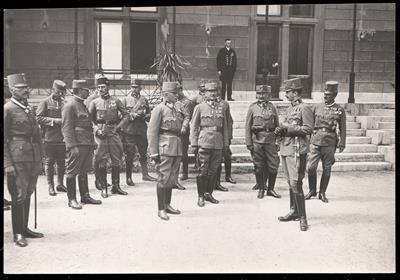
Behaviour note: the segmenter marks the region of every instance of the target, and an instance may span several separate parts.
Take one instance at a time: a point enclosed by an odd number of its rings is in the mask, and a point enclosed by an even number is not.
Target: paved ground
[[[168,223],[157,218],[155,184],[139,181],[140,177],[134,177],[139,183],[133,187],[126,188],[130,194],[126,197],[114,196],[104,200],[102,206],[86,206],[80,211],[68,209],[66,194],[59,194],[55,197],[48,196],[44,175],[39,178],[38,193],[38,229],[45,234],[45,238],[36,240],[29,239],[29,247],[17,248],[12,241],[10,211],[4,212],[4,273],[91,273],[180,272],[257,272],[261,273],[310,272],[378,273],[395,271],[395,172],[367,173],[334,173],[328,191],[329,204],[325,204],[315,198],[306,204],[310,231],[300,232],[298,222],[280,223],[276,217],[287,213],[289,206],[287,186],[283,178],[278,178],[276,190],[284,196],[281,200],[268,197],[261,200],[256,198],[257,192],[249,190],[255,182],[252,175],[235,175],[239,182],[235,185],[224,184],[231,190],[226,193],[216,192],[214,196],[222,202],[218,205],[207,204],[203,209],[196,206],[197,197],[194,177],[186,182],[187,191],[173,191],[172,205],[183,211],[182,215],[172,217]],[[89,176],[92,197],[100,198],[100,194],[93,186],[93,177]],[[33,229],[33,210],[30,224]]]

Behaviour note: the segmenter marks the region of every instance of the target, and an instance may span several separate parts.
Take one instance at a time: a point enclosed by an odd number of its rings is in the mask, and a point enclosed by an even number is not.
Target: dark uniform
[[[101,97],[91,101],[89,108],[90,116],[94,124],[94,132],[97,145],[94,162],[99,165],[99,172],[96,179],[99,183],[102,190],[101,194],[103,198],[108,198],[106,181],[107,173],[107,161],[109,156],[111,160],[112,170],[112,186],[111,193],[116,194],[127,195],[127,193],[120,188],[120,166],[123,153],[123,146],[120,135],[118,134],[117,127],[120,122],[119,112],[123,117],[129,113],[118,98],[109,95],[107,87],[109,83],[107,77],[101,77],[96,80]]]
[[[11,210],[13,234],[16,245],[23,247],[27,246],[27,242],[25,238],[41,238],[44,234],[31,231],[28,227],[30,205],[31,195],[36,189],[37,180],[42,168],[41,161],[42,156],[41,137],[41,133],[34,114],[27,101],[29,93],[24,74],[15,74],[7,76],[8,83],[12,96],[11,100],[4,105],[4,168],[7,175],[7,184],[9,192],[11,196],[12,206]]]
[[[66,149],[61,130],[61,111],[64,104],[64,98],[66,90],[66,84],[62,81],[56,79],[53,83],[53,94],[44,100],[45,101],[40,102],[36,111],[37,121],[41,126],[44,136],[45,164],[46,162],[45,171],[46,171],[49,193],[52,196],[56,195],[54,188],[54,164],[57,163],[57,183],[56,190],[60,192],[66,192],[67,190],[63,184],[63,180],[65,171],[65,167]]]
[[[180,211],[171,207],[172,186],[174,186],[179,169],[179,165],[182,157],[182,145],[180,135],[183,121],[182,114],[174,107],[177,100],[177,86],[176,82],[164,82],[162,89],[164,100],[154,108],[151,116],[147,133],[149,141],[150,157],[154,160],[157,165],[158,175],[157,189],[158,209],[158,215],[162,220],[169,220],[167,213],[174,214],[180,214]]]
[[[320,182],[319,199],[325,202],[329,202],[325,195],[325,194],[329,181],[331,172],[331,168],[335,162],[335,152],[337,147],[339,148],[339,152],[341,152],[345,149],[346,141],[346,114],[344,109],[333,101],[336,96],[338,91],[338,82],[334,81],[326,81],[325,98],[325,103],[319,104],[313,107],[314,121],[314,131],[311,137],[310,143],[311,142],[307,168],[310,192],[305,197],[306,200],[316,195],[317,168],[320,158],[322,162],[323,171]]]
[[[195,149],[199,149],[198,153],[200,164],[200,174],[197,176],[198,202],[199,207],[204,207],[204,200],[214,203],[220,203],[212,195],[213,190],[217,179],[217,170],[221,162],[222,154],[222,150],[229,146],[229,133],[227,123],[227,118],[221,105],[216,103],[217,91],[217,83],[206,83],[206,92],[205,101],[195,107],[191,124],[191,129],[190,134],[191,144]]]
[[[258,198],[264,198],[265,180],[266,182],[268,177],[268,183],[267,195],[273,196],[278,198],[282,197],[274,191],[274,187],[280,162],[278,154],[278,148],[276,142],[276,137],[274,133],[276,127],[279,126],[279,120],[278,113],[274,105],[269,100],[271,91],[271,87],[266,85],[257,86],[256,92],[258,101],[250,105],[246,117],[245,133],[246,145],[250,151],[255,167],[255,172],[256,182],[259,189]]]
[[[217,68],[220,73],[220,79],[222,83],[221,94],[222,99],[225,100],[225,91],[227,91],[227,99],[232,101],[232,83],[235,71],[236,71],[237,59],[236,52],[231,47],[227,48],[227,41],[231,41],[226,39],[225,43],[225,47],[220,49],[217,56]],[[230,42],[229,45],[230,47]]]
[[[148,102],[146,98],[140,95],[140,81],[136,79],[132,79],[131,84],[133,91],[130,91],[126,97],[122,99],[122,105],[130,112],[125,117],[124,121],[120,124],[123,138],[124,151],[126,155],[126,179],[127,185],[133,186],[134,184],[131,177],[132,174],[133,162],[136,151],[136,146],[140,156],[139,160],[142,172],[142,179],[145,181],[155,181],[157,180],[148,174],[147,155],[148,144],[147,137],[147,126],[146,121],[149,121],[150,117],[150,110]]]
[[[81,203],[86,204],[101,204],[101,200],[96,200],[90,197],[89,193],[87,173],[92,170],[93,150],[95,145],[92,124],[88,109],[83,102],[87,98],[88,90],[86,80],[73,80],[74,97],[65,104],[62,111],[62,132],[67,151],[66,162],[66,175],[68,206],[74,209],[81,209],[82,207],[76,200],[76,177],[78,174],[78,183],[81,199]]]
[[[280,221],[290,221],[300,218],[300,229],[303,231],[308,229],[304,196],[302,186],[302,181],[305,174],[307,153],[309,152],[309,138],[312,132],[313,126],[313,118],[311,108],[303,102],[300,97],[302,87],[300,78],[296,78],[284,81],[285,84],[286,96],[291,103],[288,108],[283,123],[275,129],[275,133],[281,137],[280,142],[280,153],[285,177],[290,187],[290,205],[291,211],[285,216],[279,218]]]

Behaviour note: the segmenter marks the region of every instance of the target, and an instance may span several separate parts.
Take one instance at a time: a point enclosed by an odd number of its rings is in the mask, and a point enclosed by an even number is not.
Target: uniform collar
[[[171,109],[174,108],[174,103],[169,102],[165,100],[165,103],[164,103],[167,107]]]
[[[335,105],[336,104],[335,100],[333,103],[329,104],[328,105],[324,103],[325,107],[331,107]]]
[[[78,102],[82,102],[86,99],[84,99],[76,95],[73,95],[76,101],[77,100]]]
[[[293,107],[299,105],[301,102],[302,104],[302,101],[300,97],[296,99],[291,102],[291,104]]]

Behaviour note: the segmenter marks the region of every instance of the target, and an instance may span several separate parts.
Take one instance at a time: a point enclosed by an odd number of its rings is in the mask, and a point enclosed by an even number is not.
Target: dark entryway
[[[130,63],[131,67],[131,73],[154,73],[157,71],[154,69],[150,69],[150,67],[154,62],[156,55],[156,22],[146,22],[132,21],[130,26],[131,44],[131,59]]]

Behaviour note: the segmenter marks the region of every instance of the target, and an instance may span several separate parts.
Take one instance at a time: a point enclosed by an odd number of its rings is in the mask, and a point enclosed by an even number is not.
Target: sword
[[[37,189],[35,185],[34,198],[34,209],[35,207],[34,216],[34,228],[37,229]]]

